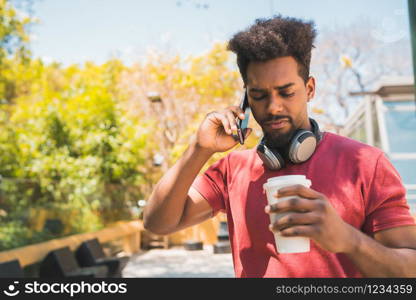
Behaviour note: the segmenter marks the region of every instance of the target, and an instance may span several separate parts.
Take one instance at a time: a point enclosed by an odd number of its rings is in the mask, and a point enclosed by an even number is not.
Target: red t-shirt
[[[290,164],[282,170],[272,171],[266,168],[254,149],[241,151],[234,151],[214,164],[194,181],[193,186],[213,207],[213,216],[220,211],[227,213],[227,218],[235,272],[237,277],[361,277],[360,272],[344,254],[335,254],[322,249],[311,240],[311,251],[306,253],[286,254],[279,254],[276,249],[273,233],[267,229],[271,219],[264,211],[267,201],[266,195],[263,191],[263,185],[269,177],[298,174],[304,175],[313,182],[311,188],[326,195],[343,220],[360,230],[370,235],[377,231],[389,228],[415,224],[405,198],[405,190],[398,173],[381,150],[348,138],[325,132],[323,137],[312,157],[307,162],[300,164]]]

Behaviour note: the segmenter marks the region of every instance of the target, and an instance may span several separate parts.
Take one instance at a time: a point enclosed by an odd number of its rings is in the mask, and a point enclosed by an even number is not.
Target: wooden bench
[[[1,263],[0,264],[0,278],[23,278],[24,274],[23,270],[20,265],[19,261],[17,259],[9,261],[8,261]]]
[[[40,265],[39,272],[39,276],[43,278],[104,278],[108,276],[108,268],[105,266],[81,267],[78,264],[76,259],[74,255],[68,247],[62,247],[64,248],[57,249],[50,252],[48,254],[42,261]]]
[[[78,248],[75,253],[76,258],[78,262],[81,267],[102,266],[106,266],[109,272],[108,277],[121,277],[122,268],[123,269],[127,263],[129,258],[128,256],[118,257],[106,257],[103,249],[97,238],[95,238],[90,240],[84,241]]]

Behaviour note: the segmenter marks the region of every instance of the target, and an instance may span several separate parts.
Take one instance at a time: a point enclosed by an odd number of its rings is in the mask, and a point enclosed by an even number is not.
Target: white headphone
[[[301,129],[296,130],[287,146],[281,149],[278,149],[267,146],[267,142],[264,137],[262,139],[257,147],[257,153],[268,168],[272,170],[278,170],[285,167],[285,158],[286,158],[293,163],[297,164],[305,162],[311,157],[315,150],[317,145],[322,138],[322,134],[316,121],[310,118],[310,122],[312,127],[312,131]]]

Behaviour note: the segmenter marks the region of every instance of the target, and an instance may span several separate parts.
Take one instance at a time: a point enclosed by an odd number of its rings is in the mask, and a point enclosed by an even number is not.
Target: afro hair
[[[284,17],[279,15],[269,19],[259,19],[255,20],[255,24],[244,31],[239,32],[232,37],[228,43],[228,49],[237,54],[237,63],[245,85],[247,80],[246,73],[249,62],[259,62],[286,56],[291,56],[298,62],[298,72],[305,82],[308,81],[311,56],[311,52],[316,34],[313,21],[305,22],[299,19]]]

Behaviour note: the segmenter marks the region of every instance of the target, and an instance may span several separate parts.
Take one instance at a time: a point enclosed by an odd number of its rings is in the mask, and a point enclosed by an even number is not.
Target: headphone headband
[[[309,117],[310,124],[311,122],[312,131],[316,138],[318,143],[321,141],[322,137],[322,132],[321,132],[318,124],[314,119],[310,118]]]

